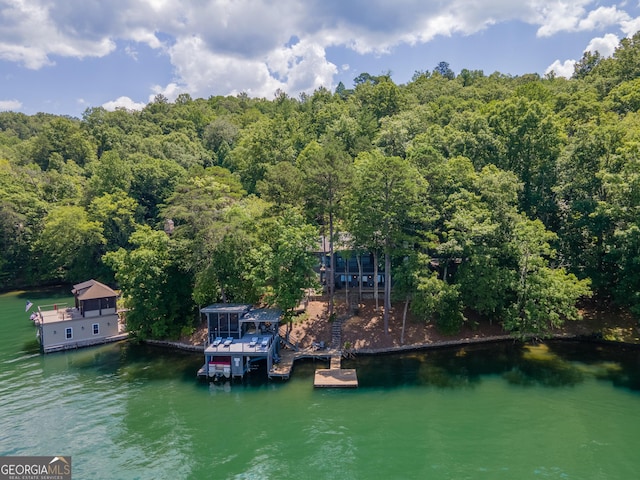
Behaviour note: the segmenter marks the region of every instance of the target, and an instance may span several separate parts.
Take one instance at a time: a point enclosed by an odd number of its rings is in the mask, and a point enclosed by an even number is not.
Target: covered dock
[[[279,360],[279,341],[278,328],[280,317],[280,311],[271,309],[252,309],[250,305],[238,304],[215,304],[202,309],[201,312],[206,315],[208,324],[208,336],[204,351],[205,357],[204,365],[198,370],[198,376],[208,378],[226,377],[242,377],[251,370],[252,365],[259,360],[266,360],[268,372]]]

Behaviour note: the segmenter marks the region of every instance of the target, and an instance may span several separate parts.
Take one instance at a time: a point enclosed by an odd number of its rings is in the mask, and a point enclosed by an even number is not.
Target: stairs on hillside
[[[340,316],[335,319],[332,325],[332,338],[331,342],[332,348],[338,349],[338,350],[342,349],[342,325],[344,321],[349,317],[347,316]]]

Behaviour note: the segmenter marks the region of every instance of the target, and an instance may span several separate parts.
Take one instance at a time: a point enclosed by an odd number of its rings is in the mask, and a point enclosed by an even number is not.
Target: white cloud
[[[121,96],[115,100],[104,103],[102,107],[109,111],[113,111],[119,108],[123,108],[127,110],[140,110],[146,106],[146,104],[142,102],[135,102],[130,98],[126,96]]]
[[[624,11],[619,11],[615,5],[611,7],[601,7],[589,13],[586,18],[583,19],[578,22],[577,30],[583,30],[590,31],[607,28],[615,25],[619,25],[629,20],[630,16]]]
[[[284,89],[285,84],[274,78],[270,73],[264,59],[251,59],[216,53],[209,50],[203,40],[198,37],[193,36],[185,38],[180,38],[169,50],[171,61],[175,67],[177,75],[193,95],[204,95],[204,91],[213,94],[236,94],[243,91],[252,96],[260,96],[271,97],[277,89]]]
[[[565,2],[548,2],[548,5],[538,9],[539,18],[533,23],[539,23],[538,36],[545,37],[562,32],[593,31],[620,25],[631,18],[625,10],[619,10],[616,5],[608,7],[602,6],[588,12],[586,7],[594,2],[590,0],[570,0]]]
[[[22,102],[18,101],[20,100],[0,100],[0,111],[15,111],[19,110],[22,106]]]
[[[621,22],[621,30],[627,37],[631,37],[635,33],[640,30],[640,16],[635,18],[631,18],[625,21]]]
[[[586,51],[594,53],[595,51],[599,52],[602,57],[608,57],[612,55],[619,44],[620,40],[616,35],[612,34],[606,34],[605,36],[593,38],[588,45],[585,50]]]
[[[320,86],[331,87],[338,68],[327,59],[327,48],[342,45],[359,53],[389,54],[397,45],[426,43],[439,36],[470,35],[500,23],[518,21],[535,26],[539,37],[547,37],[563,32],[593,31],[602,34],[616,27],[627,36],[640,29],[640,18],[631,18],[623,1],[601,7],[599,0],[449,0],[398,0],[391,2],[380,0],[244,0],[240,1],[220,0],[112,0],[105,2],[74,0],[55,2],[48,0],[4,0],[0,9],[0,59],[21,64],[31,70],[53,65],[57,57],[83,58],[107,56],[119,47],[132,58],[137,59],[137,45],[147,45],[171,61],[175,76],[168,85],[151,87],[152,96],[161,93],[171,99],[184,91],[196,96],[222,95],[246,92],[251,95],[269,97],[279,88],[292,95],[311,91]],[[609,51],[615,35],[610,33],[592,41],[594,49]],[[551,66],[557,74],[569,69],[569,59],[562,64],[559,60]],[[128,99],[129,105],[140,105]]]
[[[134,61],[138,61],[138,53],[136,49],[130,45],[127,45],[124,50],[126,55],[133,59]]]
[[[114,50],[116,44],[109,38],[105,37],[95,38],[79,34],[72,28],[64,28],[53,20],[50,14],[51,7],[36,0],[28,1],[20,1],[14,0],[5,4],[0,16],[0,58],[6,60],[20,63],[30,69],[38,69],[44,66],[54,64],[49,56],[56,55],[67,57],[83,58],[89,56],[105,56]]]
[[[559,60],[555,60],[545,71],[545,75],[546,74],[553,72],[558,76],[562,77],[569,78],[573,75],[576,62],[575,60],[566,60],[564,63]]]

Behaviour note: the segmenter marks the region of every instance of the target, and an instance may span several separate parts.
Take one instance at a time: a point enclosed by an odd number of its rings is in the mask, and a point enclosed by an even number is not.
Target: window
[[[72,327],[69,327],[65,329],[65,333],[66,339],[72,339],[73,337],[73,331]]]
[[[92,326],[94,336],[99,334],[99,325],[98,323],[94,323]]]

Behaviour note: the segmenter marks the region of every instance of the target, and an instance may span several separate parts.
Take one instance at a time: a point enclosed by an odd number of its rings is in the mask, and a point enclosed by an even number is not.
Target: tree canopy
[[[219,301],[262,303],[293,311],[304,288],[315,285],[313,256],[320,233],[334,239],[348,233],[353,250],[371,252],[388,288],[397,288],[397,297],[421,319],[435,322],[445,331],[456,331],[472,312],[484,321],[501,323],[516,334],[544,336],[567,320],[577,319],[580,299],[616,305],[640,314],[640,84],[640,33],[623,40],[610,58],[587,52],[577,64],[572,79],[532,74],[516,76],[464,69],[457,75],[446,61],[417,72],[409,83],[397,85],[389,72],[378,75],[361,73],[350,88],[341,83],[334,93],[324,88],[296,99],[280,91],[272,100],[238,95],[195,100],[185,93],[172,102],[160,95],[140,111],[88,109],[81,118],[0,112],[0,289],[97,278],[119,285],[131,307],[130,326],[142,336],[177,335],[197,318],[197,305]],[[385,320],[392,305],[391,290],[384,290]]]

